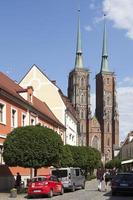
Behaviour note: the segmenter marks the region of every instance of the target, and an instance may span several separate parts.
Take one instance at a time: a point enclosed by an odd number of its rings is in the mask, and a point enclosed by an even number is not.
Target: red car
[[[45,175],[43,176],[37,176],[31,179],[31,180],[28,186],[28,197],[32,197],[38,195],[47,195],[51,198],[52,196],[56,194],[61,194],[61,196],[64,192],[64,190],[62,182],[60,181],[59,180],[56,176],[52,175]]]

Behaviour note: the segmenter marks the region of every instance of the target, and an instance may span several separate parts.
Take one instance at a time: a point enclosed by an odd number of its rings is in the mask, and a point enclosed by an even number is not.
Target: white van
[[[79,188],[79,187],[83,189],[85,188],[85,177],[82,170],[81,169],[77,167],[77,168],[72,167],[68,167],[66,168],[62,168],[52,169],[52,175],[56,175],[62,182],[64,186],[64,189],[68,189],[72,191],[75,191],[75,189]]]

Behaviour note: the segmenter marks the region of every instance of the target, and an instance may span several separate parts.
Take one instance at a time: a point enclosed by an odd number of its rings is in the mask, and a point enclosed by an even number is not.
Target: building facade
[[[55,81],[51,81],[36,65],[33,65],[31,68],[23,78],[20,82],[20,84],[22,87],[26,87],[29,85],[33,86],[34,90],[34,95],[39,99],[47,104],[56,117],[66,128],[63,141],[64,141],[64,144],[77,145],[77,123],[78,125],[77,115],[74,108],[69,100],[62,92],[57,86]]]
[[[22,176],[22,180],[26,183],[27,178],[29,178],[32,174],[32,170],[28,168],[16,167],[9,167],[5,165],[3,159],[2,155],[3,151],[3,143],[7,136],[14,128],[23,126],[40,124],[42,126],[47,127],[53,130],[59,134],[61,137],[63,141],[64,139],[66,129],[64,125],[58,120],[46,104],[35,97],[33,93],[34,93],[33,87],[30,86],[25,88],[20,87],[20,86],[4,74],[0,72],[0,178],[0,191],[11,189],[14,185],[14,177],[18,171]],[[47,173],[48,174],[50,170],[45,168],[40,168],[42,169],[39,169],[38,173],[43,174]]]
[[[68,86],[68,97],[72,103],[78,115],[79,124],[78,125],[78,144],[81,145],[85,146],[88,145],[88,133],[87,135],[88,129],[88,114],[90,111],[90,94],[89,75],[89,70],[84,68],[83,61],[82,49],[81,44],[80,22],[80,19],[78,19],[78,27],[77,42],[76,57],[75,62],[75,66],[73,70],[69,73]]]
[[[79,145],[86,145],[94,147],[98,149],[102,154],[103,158],[106,162],[114,157],[114,152],[115,148],[118,148],[119,144],[119,120],[118,107],[116,97],[117,99],[116,88],[116,78],[115,73],[110,71],[108,64],[107,41],[106,24],[104,21],[103,45],[101,67],[100,72],[96,76],[96,104],[95,115],[91,117],[90,98],[89,70],[83,68],[83,62],[81,46],[80,27],[80,23],[78,23],[78,33],[76,57],[75,66],[73,70],[69,73],[68,88],[68,97],[73,104],[78,114],[79,120]]]

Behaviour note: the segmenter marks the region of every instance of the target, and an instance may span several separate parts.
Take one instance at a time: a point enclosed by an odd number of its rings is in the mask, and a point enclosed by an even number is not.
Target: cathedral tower
[[[79,145],[84,145],[84,146],[88,145],[88,114],[90,102],[90,94],[89,75],[89,70],[84,68],[83,61],[81,38],[80,23],[80,16],[78,16],[78,22],[77,41],[77,46],[76,53],[75,66],[73,70],[69,73],[68,88],[68,97],[72,103],[76,110],[78,114],[79,124],[79,129],[78,131],[79,135],[78,137]],[[80,9],[79,12],[80,14]]]
[[[101,69],[100,71],[96,76],[96,117],[100,125],[101,131],[101,149],[102,153],[105,158],[105,161],[111,160],[113,156],[114,158],[114,148],[119,145],[119,121],[118,108],[116,100],[116,85],[115,74],[109,70],[108,61],[107,42],[106,23],[104,20],[103,46],[102,53]]]

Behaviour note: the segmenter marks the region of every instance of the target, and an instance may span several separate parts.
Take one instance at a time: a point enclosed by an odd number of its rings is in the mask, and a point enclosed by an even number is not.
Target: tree
[[[87,177],[88,171],[91,175],[92,174],[94,170],[99,164],[101,159],[101,155],[99,151],[93,148],[84,146],[69,146],[73,157],[73,166],[76,167],[78,166],[79,167],[85,170],[85,174]]]
[[[121,160],[117,158],[113,158],[115,159],[108,161],[105,165],[105,167],[109,169],[113,169],[114,167],[118,169],[121,168]]]
[[[60,165],[61,154],[62,154],[63,143],[61,138],[57,133],[50,129],[38,125],[36,126],[32,126],[20,127],[13,130],[7,137],[4,143],[4,149],[3,156],[5,163],[9,166],[19,166],[29,168],[34,168],[34,175],[38,174],[37,173],[37,169],[44,166],[52,166],[50,165],[56,166]]]
[[[61,162],[61,167],[72,167],[73,165],[73,158],[72,153],[70,149],[70,145],[64,145],[63,147],[63,151],[61,156],[61,160],[60,164]]]

